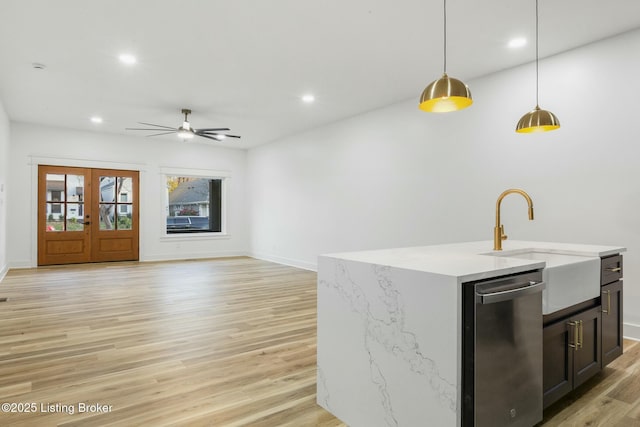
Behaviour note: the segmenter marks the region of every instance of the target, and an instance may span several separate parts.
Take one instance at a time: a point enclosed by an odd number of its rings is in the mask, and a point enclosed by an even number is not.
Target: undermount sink
[[[543,271],[543,279],[546,283],[546,287],[543,293],[543,314],[549,314],[587,300],[600,297],[600,257],[583,256],[536,248],[537,249],[519,249],[515,250],[485,253],[484,255],[515,258],[540,261],[544,261],[546,265]]]

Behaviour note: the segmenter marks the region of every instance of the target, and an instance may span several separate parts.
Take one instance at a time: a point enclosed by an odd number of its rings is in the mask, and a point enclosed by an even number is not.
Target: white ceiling
[[[171,126],[181,125],[180,108],[192,108],[191,124],[195,127],[229,127],[243,139],[221,143],[226,146],[246,148],[405,99],[418,98],[426,85],[442,73],[442,0],[106,0],[0,0],[0,98],[11,120],[112,133],[135,134],[124,127],[136,127],[139,121]],[[448,0],[448,74],[466,80],[534,60],[535,0]],[[540,0],[540,55],[544,57],[623,32],[640,27],[640,0]],[[514,36],[526,36],[531,43],[517,51],[506,49],[507,41]],[[122,52],[134,53],[138,59],[136,66],[124,67],[117,59]],[[307,106],[299,100],[304,93],[315,93],[316,102]],[[101,115],[105,122],[97,126],[88,120],[93,115]],[[45,70],[33,69],[33,62],[46,64]]]

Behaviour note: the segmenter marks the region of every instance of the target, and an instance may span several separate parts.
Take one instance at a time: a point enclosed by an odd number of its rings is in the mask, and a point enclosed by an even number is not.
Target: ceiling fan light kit
[[[183,140],[186,139],[191,139],[194,137],[194,133],[189,129],[184,129],[186,128],[180,127],[177,133],[178,137],[182,138]]]
[[[183,124],[178,128],[177,135],[184,140],[188,139],[192,139],[194,137],[194,133],[188,121],[188,115],[191,114],[191,110],[187,109],[182,109],[182,113],[185,117]]]
[[[175,128],[167,126],[154,124],[151,123],[139,122],[141,124],[155,127],[153,128],[126,128],[126,130],[135,130],[160,132],[146,136],[158,136],[176,133],[179,138],[185,140],[191,139],[197,136],[213,140],[219,142],[227,138],[241,138],[237,135],[230,135],[223,132],[231,130],[228,128],[205,128],[195,129],[189,124],[188,117],[191,113],[191,109],[182,109],[181,111],[184,116],[184,120],[181,126]]]

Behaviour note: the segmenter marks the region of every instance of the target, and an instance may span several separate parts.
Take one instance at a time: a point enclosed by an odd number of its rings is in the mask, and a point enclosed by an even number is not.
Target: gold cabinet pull
[[[605,270],[612,272],[619,272],[621,271],[621,267],[616,267],[614,268],[608,268]]]
[[[577,348],[582,348],[583,346],[583,321],[581,320],[576,322],[579,323],[579,334],[577,342]]]
[[[605,314],[610,315],[611,311],[611,291],[610,290],[602,291],[604,292],[602,293],[607,295],[607,309],[604,309],[603,307],[602,312]]]
[[[577,352],[578,348],[579,330],[579,321],[573,321],[566,323],[570,326],[573,327],[574,331],[573,332],[573,339],[574,343],[569,342],[569,347],[574,348]]]

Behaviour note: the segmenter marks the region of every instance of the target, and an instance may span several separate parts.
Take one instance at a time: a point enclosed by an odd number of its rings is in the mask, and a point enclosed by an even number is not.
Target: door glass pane
[[[118,192],[118,202],[129,202],[133,200],[132,187],[132,177],[119,177],[118,180],[117,190]]]
[[[65,175],[57,174],[46,174],[46,195],[47,201],[56,201],[54,202],[64,201],[64,181]]]
[[[115,190],[116,178],[114,177],[107,177],[101,176],[99,185],[100,191],[100,201],[105,202],[115,202],[115,196],[116,188]]]
[[[67,201],[72,202],[82,202],[84,193],[84,175],[67,175]]]
[[[117,228],[120,230],[132,230],[132,210],[133,206],[128,204],[126,205],[118,205],[118,215]]]
[[[100,204],[99,210],[100,230],[111,230],[115,229],[115,204]]]
[[[63,208],[64,204],[58,203],[47,203],[45,215],[46,215],[46,232],[55,231],[64,231],[64,222]]]
[[[82,204],[76,204],[68,203],[67,206],[66,227],[67,231],[83,231],[84,227],[82,215]]]

